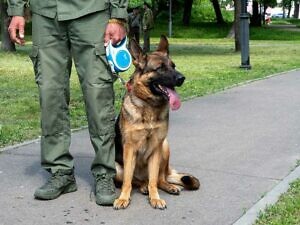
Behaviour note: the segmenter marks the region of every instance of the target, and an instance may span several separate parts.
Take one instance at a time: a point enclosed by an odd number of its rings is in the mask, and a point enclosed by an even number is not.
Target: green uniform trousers
[[[110,71],[105,55],[105,50],[103,41],[104,31],[109,18],[109,12],[105,10],[84,16],[76,19],[64,21],[60,21],[42,16],[37,14],[33,14],[32,21],[32,32],[33,48],[30,56],[33,62],[35,74],[35,79],[38,86],[40,97],[41,119],[42,136],[41,139],[41,163],[43,168],[53,173],[60,169],[71,169],[74,167],[73,162],[73,158],[69,151],[71,135],[70,129],[69,110],[70,93],[69,82],[72,63],[72,58],[76,68],[83,93],[88,121],[89,132],[91,141],[95,151],[95,157],[91,167],[92,171],[98,173],[115,173],[114,124],[115,115],[114,106],[114,98],[113,83],[115,79]]]
[[[143,52],[146,53],[150,51],[150,30],[147,29],[147,30],[142,31],[144,32],[143,36],[144,35],[143,37],[144,41],[143,48]]]

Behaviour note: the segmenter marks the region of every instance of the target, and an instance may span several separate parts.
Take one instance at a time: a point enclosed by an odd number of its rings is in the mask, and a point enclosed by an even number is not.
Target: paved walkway
[[[202,185],[200,190],[191,192],[185,190],[178,196],[174,196],[161,192],[161,197],[167,201],[168,207],[165,211],[151,209],[146,197],[140,194],[135,190],[132,195],[132,201],[130,207],[125,210],[116,211],[109,207],[100,207],[95,204],[95,200],[91,191],[93,182],[89,169],[93,156],[93,152],[86,130],[80,131],[73,134],[71,150],[75,158],[76,165],[76,177],[80,188],[77,192],[64,195],[54,201],[38,201],[33,199],[33,191],[46,180],[47,175],[39,166],[40,155],[38,142],[15,148],[7,149],[0,154],[0,225],[47,225],[62,224],[149,225],[155,224],[186,225],[227,225],[232,224],[265,195],[280,183],[293,170],[300,155],[300,71],[294,71],[266,79],[253,82],[215,94],[191,100],[184,103],[179,111],[171,113],[171,121],[169,138],[171,146],[171,164],[179,171],[190,172],[199,178]]]

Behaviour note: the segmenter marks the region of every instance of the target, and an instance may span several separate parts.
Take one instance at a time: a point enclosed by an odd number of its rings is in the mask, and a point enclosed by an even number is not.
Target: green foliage
[[[210,1],[211,0],[195,0],[193,5],[192,8],[191,23],[189,27],[189,29],[193,30],[194,28],[195,32],[189,36],[192,37],[202,37],[201,31],[197,35],[197,29],[203,26],[203,24],[207,24],[207,22],[211,22],[209,26],[215,26],[211,24],[216,22],[216,18],[213,7]],[[169,15],[168,11],[161,11],[158,15],[155,22],[155,26],[162,27],[160,26],[165,26],[168,22]],[[176,7],[180,9],[180,10],[173,12],[172,18],[176,28],[177,24],[178,25],[182,24],[183,12],[183,8],[178,6]],[[233,22],[234,20],[234,11],[228,11],[223,8],[222,9],[222,14],[225,22],[229,23],[229,24]],[[176,37],[180,37],[184,36],[188,37],[188,34],[184,32],[181,32],[180,36],[176,36]],[[225,27],[219,27],[221,26],[217,27],[221,29],[223,28],[227,29],[227,25],[223,26]]]
[[[211,22],[215,22],[216,18],[214,10],[212,4],[210,0],[196,0],[193,5],[192,8],[192,21]],[[231,11],[226,11],[224,7],[223,8],[221,7],[222,14],[225,21],[228,22],[233,22],[234,15],[233,13],[235,12]]]
[[[294,0],[282,0],[281,4],[279,5],[286,8],[290,8],[292,6],[292,2],[294,2]]]
[[[143,5],[144,1],[142,0],[129,0],[128,5],[129,8],[141,7]]]
[[[257,1],[263,5],[265,5],[271,7],[276,7],[277,5],[277,0],[259,0]]]
[[[259,216],[259,218],[256,222],[255,225],[293,225],[300,224],[300,179],[297,179],[297,180],[291,183],[288,192],[284,194],[281,196],[276,204],[267,208],[265,212],[261,212]]]
[[[200,21],[212,22],[215,21],[215,15],[213,7],[210,1],[211,0],[203,0],[199,1],[196,1],[196,4],[193,4],[192,11],[192,16],[193,20]]]
[[[158,0],[129,0],[128,4],[128,8],[142,7],[144,3],[145,2],[151,6],[153,6],[157,4],[158,2]]]
[[[234,13],[233,9],[232,11],[224,10],[226,9],[221,9],[224,21],[227,22],[234,22]]]

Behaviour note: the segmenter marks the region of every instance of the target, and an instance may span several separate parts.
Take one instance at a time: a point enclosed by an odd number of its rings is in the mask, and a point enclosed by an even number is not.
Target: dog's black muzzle
[[[175,78],[176,86],[180,87],[184,82],[185,78],[182,74],[177,71],[176,72],[176,77]]]

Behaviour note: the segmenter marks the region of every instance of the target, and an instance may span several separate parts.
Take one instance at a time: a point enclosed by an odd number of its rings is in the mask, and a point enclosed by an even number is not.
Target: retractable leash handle
[[[111,71],[114,73],[118,74],[119,72],[123,72],[129,69],[130,66],[132,62],[132,58],[126,46],[127,41],[127,37],[126,37],[120,41],[121,42],[115,45],[112,45],[111,40],[109,42],[107,47],[106,48],[106,57],[111,68]]]

